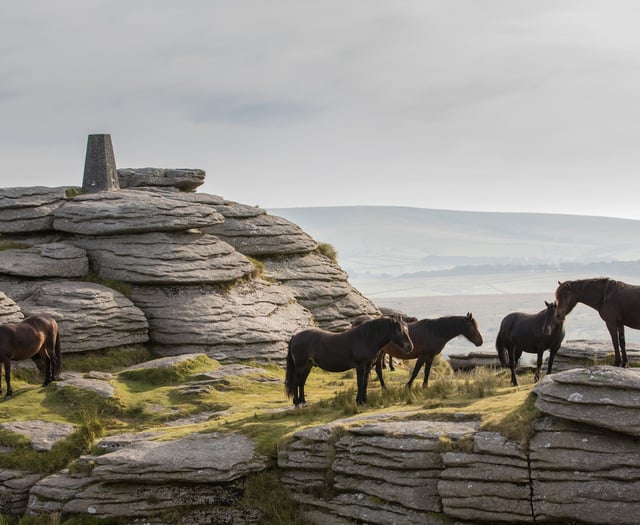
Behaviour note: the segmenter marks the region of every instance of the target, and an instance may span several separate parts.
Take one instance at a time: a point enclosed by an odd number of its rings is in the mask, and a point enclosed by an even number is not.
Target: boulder
[[[452,369],[455,370],[470,370],[482,367],[498,368],[501,366],[498,358],[496,352],[480,352],[472,351],[467,353],[455,353],[449,354],[448,359]]]
[[[44,231],[53,229],[53,212],[65,203],[66,199],[65,194],[66,188],[60,187],[52,188],[37,186],[35,187],[24,187],[4,188],[0,189],[0,233],[4,234],[11,233],[23,233]]]
[[[135,235],[87,237],[79,237],[69,242],[86,250],[98,275],[103,279],[145,284],[212,283],[219,283],[231,281],[247,276],[254,271],[254,266],[249,260],[226,243],[213,236],[195,232],[188,233],[150,233]]]
[[[310,252],[317,248],[317,243],[299,227],[285,219],[263,213],[247,217],[240,216],[230,213],[225,215],[225,221],[201,229],[205,232],[218,236],[243,254],[253,256],[284,255]]]
[[[142,311],[123,295],[108,287],[93,283],[70,281],[52,281],[41,285],[29,296],[17,302],[26,316],[38,313],[50,315],[59,322],[62,352],[77,352],[107,348],[146,342],[148,338],[148,324]]]
[[[222,222],[224,218],[213,209],[213,204],[221,202],[218,198],[211,196],[156,190],[143,191],[128,189],[111,192],[102,192],[77,196],[55,211],[53,225],[55,230],[85,235],[104,235],[180,231],[212,225]]]
[[[170,169],[145,167],[147,168],[130,168],[118,169],[117,172],[121,188],[148,187],[171,187],[186,192],[191,192],[203,184],[205,179],[205,171],[198,169]]]
[[[22,321],[24,319],[24,315],[14,300],[9,297],[3,292],[0,291],[0,325],[7,323],[13,323]]]
[[[272,360],[282,362],[286,356],[288,341],[293,334],[314,324],[311,314],[295,301],[290,291],[284,287],[258,280],[238,284],[228,289],[211,285],[155,286],[132,286],[132,300],[144,312],[149,323],[151,343],[154,351],[163,356],[202,352],[221,361],[257,360],[262,362]]]
[[[66,243],[56,242],[57,243],[40,244],[26,249],[11,249],[0,251],[0,273],[10,275],[32,278],[52,278],[56,277],[67,278],[77,278],[86,276],[89,271],[89,262],[85,250],[78,248]]]
[[[341,331],[350,328],[353,320],[362,315],[376,317],[380,315],[378,308],[349,284],[347,275],[340,267],[325,256],[320,254],[311,253],[305,255],[280,258],[268,258],[263,260],[265,267],[265,276],[286,285],[291,288],[298,302],[312,312],[316,321],[321,328],[334,331]]]
[[[532,390],[537,396],[535,406],[543,413],[576,422],[585,423],[595,427],[608,429],[634,436],[640,436],[640,370],[605,366],[596,366],[588,368],[569,370],[547,376]]]

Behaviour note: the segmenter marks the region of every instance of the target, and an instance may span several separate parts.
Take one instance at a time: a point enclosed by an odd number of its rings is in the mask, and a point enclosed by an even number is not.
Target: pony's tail
[[[291,345],[292,338],[288,344],[288,350],[286,360],[286,369],[285,386],[287,398],[291,398],[293,396],[294,392],[293,377],[295,365],[292,354]]]
[[[502,342],[501,334],[499,332],[496,339],[495,345],[497,352],[498,358],[502,366],[506,368],[509,367],[505,354],[505,348]]]

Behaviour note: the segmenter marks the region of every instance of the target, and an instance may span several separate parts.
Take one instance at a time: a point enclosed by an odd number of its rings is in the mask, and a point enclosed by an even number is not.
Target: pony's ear
[[[546,306],[548,307],[551,306],[550,303],[549,304],[546,300],[544,301]]]
[[[468,312],[466,317],[468,318],[466,319],[471,319],[473,318],[472,313]]]

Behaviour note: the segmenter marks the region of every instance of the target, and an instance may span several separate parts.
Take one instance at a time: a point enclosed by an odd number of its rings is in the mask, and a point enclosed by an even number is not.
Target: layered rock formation
[[[204,352],[224,361],[244,360],[283,361],[291,334],[316,324],[325,329],[339,330],[349,328],[353,317],[378,314],[377,308],[350,285],[346,274],[326,257],[316,252],[319,244],[295,225],[256,207],[231,202],[217,196],[192,192],[205,180],[203,170],[169,170],[146,168],[119,170],[121,190],[79,194],[76,188],[12,188],[0,190],[0,233],[6,249],[0,252],[0,291],[6,296],[0,304],[0,314],[15,321],[16,310],[25,316],[37,312],[50,314],[60,322],[63,352],[77,352],[147,342],[159,355],[177,355],[194,352]]]
[[[282,481],[288,485],[296,500],[306,505],[308,522],[317,524],[354,519],[373,524],[447,523],[451,518],[479,523],[539,523],[550,522],[634,524],[640,515],[640,501],[637,497],[640,480],[640,447],[638,426],[640,422],[639,371],[599,366],[549,375],[534,391],[537,397],[536,406],[544,415],[535,422],[535,433],[527,443],[516,443],[495,432],[481,431],[472,423],[418,421],[369,423],[361,426],[345,421],[299,431],[289,446],[280,450],[278,462],[283,472]]]

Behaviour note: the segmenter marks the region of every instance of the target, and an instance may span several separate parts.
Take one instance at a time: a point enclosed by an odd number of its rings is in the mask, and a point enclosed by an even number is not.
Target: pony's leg
[[[435,356],[431,356],[431,357],[426,359],[425,364],[424,376],[423,383],[423,387],[427,387],[430,373],[431,367],[433,363]]]
[[[547,371],[547,375],[550,375],[552,372],[552,368],[554,359],[556,354],[560,347],[559,345],[558,347],[550,348],[550,353],[548,363]]]
[[[619,343],[617,322],[607,322],[606,325],[611,337],[612,342],[614,349],[615,356],[614,361],[614,366],[621,366],[621,360]]]
[[[517,378],[515,370],[516,367],[515,362],[516,361],[515,356],[516,350],[515,346],[512,346],[507,349],[509,358],[509,365],[511,373],[511,378],[512,386],[518,386]]]
[[[391,371],[395,371],[395,367],[393,363],[393,357],[390,353],[389,355],[389,368]]]
[[[537,355],[537,364],[536,371],[534,377],[534,382],[538,382],[540,379],[541,368],[543,359],[544,350],[538,350]]]
[[[378,378],[382,389],[386,389],[386,385],[383,378],[382,370],[384,362],[384,355],[382,355],[376,360],[375,364],[375,368],[376,374]]]
[[[357,382],[357,389],[356,404],[364,404],[366,401],[366,379],[368,379],[368,370],[370,370],[370,366],[369,363],[361,363],[356,366]]]
[[[410,378],[406,385],[409,389],[412,385],[412,384],[420,370],[422,366],[425,362],[425,359],[422,355],[418,357]]]
[[[312,368],[312,365],[308,365],[303,371],[301,378],[300,387],[299,397],[299,401],[302,405],[306,403],[304,388],[307,379],[309,375]]]
[[[9,358],[3,359],[3,363],[5,370],[5,380],[7,387],[7,391],[5,399],[10,399],[13,393],[12,391],[10,375],[11,371],[11,362]]]
[[[45,387],[49,385],[51,381],[52,369],[53,364],[48,352],[43,352],[44,356],[44,367],[45,375],[44,382],[42,386]]]
[[[626,344],[624,326],[621,322],[618,326],[618,337],[620,346],[621,360],[621,367],[626,368],[628,364],[627,356],[626,351]]]

